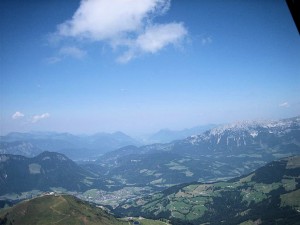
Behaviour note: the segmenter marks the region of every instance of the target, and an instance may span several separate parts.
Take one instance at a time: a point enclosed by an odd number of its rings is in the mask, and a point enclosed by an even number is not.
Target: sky
[[[217,0],[190,1],[174,0],[50,0],[1,0],[0,7],[0,134],[4,135],[10,132],[51,131],[77,133],[89,133],[122,131],[130,135],[136,135],[154,132],[164,128],[176,130],[193,127],[198,125],[227,123],[244,120],[291,118],[300,114],[300,36],[284,0],[229,0],[225,1]]]

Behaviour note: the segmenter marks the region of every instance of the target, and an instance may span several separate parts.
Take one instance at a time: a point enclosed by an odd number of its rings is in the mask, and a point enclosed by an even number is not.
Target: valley
[[[219,224],[221,219],[222,224],[267,224],[267,222],[274,224],[297,224],[300,218],[300,156],[293,156],[279,160],[274,161],[249,174],[226,181],[210,183],[202,183],[196,182],[174,186],[159,192],[135,196],[131,194],[141,191],[135,188],[131,190],[126,188],[112,193],[91,189],[82,194],[63,190],[55,189],[51,192],[31,192],[36,195],[24,196],[29,199],[9,208],[0,209],[0,218],[1,224],[9,224],[10,220],[15,224],[32,224],[32,221],[40,221],[39,224],[47,224],[52,221],[58,224],[72,223],[81,224],[75,221],[82,221],[86,224],[96,224],[100,221],[104,224],[110,224],[109,222],[103,222],[103,212],[99,212],[100,208],[108,212],[105,220],[113,221],[112,224],[126,224],[130,221],[137,221],[141,224],[166,224],[169,220],[172,225],[181,224]],[[44,212],[39,214],[33,207],[37,207]],[[112,213],[119,218],[125,218],[116,220],[110,214]],[[27,209],[20,214],[22,208]]]
[[[201,134],[192,136],[182,140],[175,141],[165,144],[155,144],[138,147],[132,146],[128,146],[105,154],[97,160],[93,162],[93,166],[87,163],[81,166],[93,172],[112,178],[119,183],[135,186],[148,186],[153,188],[159,190],[178,184],[196,181],[201,182],[213,182],[222,180],[226,180],[249,173],[271,161],[300,153],[300,117],[268,122],[253,122],[232,124],[211,129]]]
[[[11,206],[21,201],[41,196],[45,192],[57,195],[68,194],[88,202],[106,207],[112,212],[121,217],[129,216],[171,220],[173,224],[184,224],[184,222],[194,224],[209,222],[213,224],[218,222],[215,218],[220,218],[220,213],[229,210],[223,220],[225,225],[230,219],[236,223],[251,222],[260,207],[269,207],[270,202],[276,206],[271,213],[290,213],[298,218],[299,202],[299,175],[300,135],[300,118],[296,117],[277,121],[267,122],[256,122],[232,124],[211,129],[201,134],[164,144],[153,144],[138,147],[131,145],[106,153],[95,160],[89,161],[83,160],[76,163],[63,154],[54,152],[43,152],[32,158],[18,155],[6,154],[0,155],[0,202],[3,207]]]

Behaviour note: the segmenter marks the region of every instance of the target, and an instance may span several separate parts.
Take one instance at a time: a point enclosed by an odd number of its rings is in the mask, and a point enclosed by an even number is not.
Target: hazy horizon
[[[179,130],[207,124],[225,124],[238,121],[251,120],[273,120],[298,116],[300,111],[300,63],[300,37],[285,1],[229,1],[225,2],[215,1],[139,0],[113,1],[105,0],[68,1],[5,0],[0,2],[0,27],[1,31],[0,70],[0,136],[12,132],[45,131],[66,132],[74,134],[105,132],[110,133],[120,131],[132,136],[157,132],[162,129]]]
[[[65,133],[78,136],[86,136],[100,134],[112,134],[120,132],[125,134],[131,137],[140,139],[143,138],[150,137],[154,134],[159,133],[157,132],[163,131],[178,132],[186,130],[191,129],[208,126],[215,125],[216,127],[220,127],[238,123],[260,122],[270,122],[282,119],[287,119],[297,117],[299,117],[300,115],[296,115],[294,116],[282,118],[273,118],[265,119],[261,118],[250,120],[239,120],[227,122],[219,123],[214,123],[200,124],[188,127],[184,127],[176,129],[171,129],[167,127],[163,127],[157,130],[152,130],[139,132],[141,131],[133,132],[126,132],[122,130],[115,130],[101,131],[101,130],[89,132],[78,131],[74,132],[66,130],[31,130],[11,131],[6,133],[0,134],[0,136],[4,136],[13,133],[30,133],[34,134],[35,133],[54,133],[61,134]]]

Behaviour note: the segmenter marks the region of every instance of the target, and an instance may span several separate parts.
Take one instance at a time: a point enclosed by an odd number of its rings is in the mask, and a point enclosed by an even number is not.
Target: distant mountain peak
[[[279,134],[289,132],[294,129],[299,129],[300,125],[300,116],[292,118],[277,120],[268,120],[246,121],[241,121],[220,126],[207,131],[201,134],[197,135],[193,135],[187,138],[187,141],[194,145],[203,141],[215,141],[218,145],[222,139],[226,138],[227,146],[232,139],[239,146],[248,144],[246,138],[256,138],[260,133]]]
[[[269,129],[267,128],[283,127],[285,128],[294,124],[299,125],[300,125],[300,117],[295,117],[295,118],[280,120],[268,120],[248,121],[241,121],[234,123],[229,124],[220,126],[212,129],[210,130],[210,134],[214,135],[219,134],[227,130],[236,131],[247,131],[251,130],[256,129],[259,127]]]

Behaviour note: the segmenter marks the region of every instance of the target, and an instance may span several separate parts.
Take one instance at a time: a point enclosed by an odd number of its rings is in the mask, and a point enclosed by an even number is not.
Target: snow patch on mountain
[[[261,132],[266,132],[277,135],[284,133],[291,132],[294,128],[299,129],[300,125],[300,117],[296,117],[294,118],[275,121],[244,121],[225,125],[214,128],[199,135],[190,136],[187,140],[190,144],[195,145],[203,141],[215,140],[215,144],[220,144],[223,137],[226,138],[226,144],[228,145],[233,142],[238,146],[245,145],[247,144],[247,140],[256,138]]]
[[[257,135],[258,137],[258,131],[252,130],[250,133],[250,134],[254,139]]]

